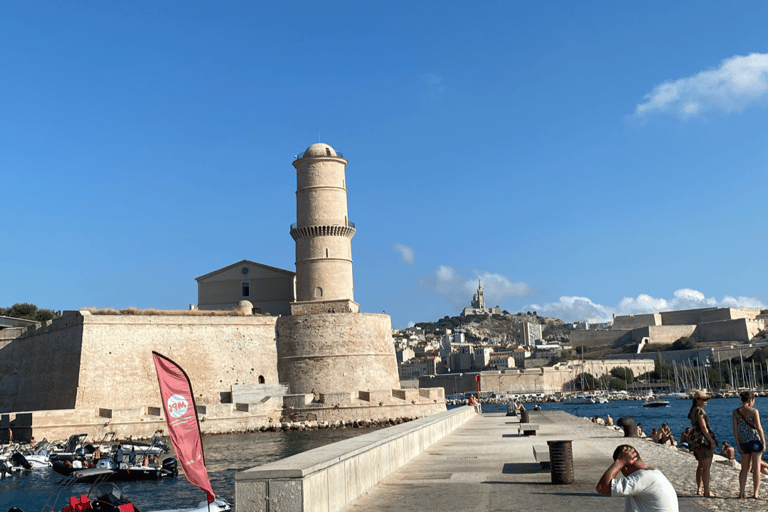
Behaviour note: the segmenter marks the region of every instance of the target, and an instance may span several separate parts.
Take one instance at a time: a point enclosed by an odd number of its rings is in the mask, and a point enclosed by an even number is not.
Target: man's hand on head
[[[629,447],[624,447],[621,452],[617,460],[619,460],[623,463],[622,467],[633,464],[637,459],[637,452],[633,448]]]

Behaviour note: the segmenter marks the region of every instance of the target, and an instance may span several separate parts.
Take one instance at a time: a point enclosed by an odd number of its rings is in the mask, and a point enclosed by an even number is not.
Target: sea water
[[[315,448],[370,432],[377,429],[355,429],[349,428],[308,431],[265,432],[259,433],[204,436],[203,442],[206,465],[214,492],[227,500],[230,504],[234,503],[235,473]],[[178,476],[155,481],[117,482],[123,493],[143,512],[155,510],[193,507],[205,499],[205,493],[189,483],[180,470]],[[40,512],[48,499],[65,478],[51,469],[38,469],[0,479],[0,512],[5,512],[12,507],[17,507],[26,512]],[[61,493],[54,509],[59,511],[66,505],[70,495],[78,495],[88,493],[91,484],[80,484]]]
[[[692,399],[668,399],[669,405],[665,407],[643,407],[643,400],[617,400],[602,404],[587,404],[583,405],[554,403],[540,403],[542,410],[561,410],[579,417],[590,417],[598,416],[603,419],[609,414],[615,422],[622,417],[629,417],[634,419],[636,423],[641,423],[645,434],[650,437],[652,428],[660,428],[663,423],[667,423],[676,441],[679,441],[680,435],[691,423],[687,416],[692,404]],[[742,404],[740,398],[710,399],[704,410],[708,416],[711,428],[719,445],[716,454],[724,440],[733,447],[735,443],[732,424],[732,411]],[[768,397],[758,397],[754,406],[762,411],[761,422],[768,421]],[[483,411],[506,411],[506,406],[483,404]],[[535,403],[524,404],[528,410],[533,410]],[[739,459],[738,449],[735,456]],[[766,429],[766,425],[761,425]]]
[[[234,479],[237,472],[290,456],[314,448],[373,431],[375,429],[327,429],[329,430],[272,432],[207,436],[203,437],[206,463],[214,492],[234,504]],[[670,399],[668,407],[650,408],[642,407],[643,401],[614,401],[604,404],[573,405],[557,403],[541,403],[542,410],[561,410],[579,417],[606,417],[609,413],[615,421],[622,417],[630,417],[643,425],[644,432],[649,436],[652,428],[658,428],[666,422],[677,440],[684,429],[691,424],[687,417],[692,400]],[[181,473],[176,478],[153,481],[124,482],[119,484],[123,491],[141,511],[191,507],[205,499],[204,493],[189,483]],[[25,512],[34,512],[42,510],[43,505],[64,477],[48,468],[19,474],[0,480],[0,512],[5,512],[11,507],[19,507]],[[738,398],[710,400],[705,410],[718,443],[727,442],[733,445],[732,411],[742,403]],[[70,494],[82,494],[88,491],[89,485],[83,484],[72,489],[72,493],[63,493],[54,509],[61,510]],[[506,412],[506,405],[483,404],[483,412]],[[756,407],[768,413],[768,397],[756,399]],[[531,411],[535,404],[530,403],[525,406]]]

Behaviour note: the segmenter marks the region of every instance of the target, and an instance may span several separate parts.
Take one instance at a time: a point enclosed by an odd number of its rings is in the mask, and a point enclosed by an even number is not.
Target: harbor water
[[[561,410],[579,417],[590,417],[598,416],[604,420],[608,413],[615,422],[622,417],[632,417],[636,423],[641,423],[645,434],[650,437],[652,428],[660,428],[663,423],[667,423],[678,442],[680,435],[691,424],[687,416],[693,401],[689,399],[668,399],[669,405],[665,407],[643,407],[643,400],[617,400],[602,404],[588,404],[582,405],[540,402],[542,410]],[[719,444],[717,452],[724,441],[733,447],[734,441],[732,422],[732,411],[742,404],[739,398],[710,399],[705,409],[712,429]],[[761,422],[768,422],[768,397],[757,397],[755,406],[761,413]],[[506,411],[506,405],[483,404],[483,411]],[[525,403],[526,409],[532,410],[535,403]],[[737,450],[735,457],[739,458]],[[768,428],[763,424],[764,429]]]
[[[234,504],[235,473],[315,448],[370,432],[377,429],[348,428],[310,431],[263,432],[257,433],[204,436],[203,441],[206,464],[214,492]],[[117,482],[123,492],[142,512],[165,509],[189,508],[204,500],[205,494],[189,483],[180,470],[178,477],[154,481]],[[51,469],[39,469],[0,479],[0,512],[5,512],[12,507],[17,507],[26,512],[39,512],[64,478]],[[55,510],[62,510],[71,494],[82,494],[88,491],[90,484],[82,484],[63,492],[56,503]]]
[[[370,432],[376,429],[350,429],[273,432],[208,436],[203,438],[206,461],[214,492],[234,504],[235,473],[287,457],[291,455]],[[644,432],[649,436],[652,428],[659,428],[663,422],[668,424],[676,439],[690,423],[686,417],[691,405],[691,400],[670,399],[667,407],[645,408],[642,400],[618,400],[603,404],[572,405],[559,403],[541,403],[542,410],[561,410],[579,417],[606,417],[609,413],[615,421],[622,417],[630,417],[643,425]],[[204,493],[189,483],[181,473],[174,479],[118,483],[125,494],[143,512],[155,510],[192,507],[204,499]],[[11,507],[19,507],[25,512],[39,511],[64,477],[48,469],[27,472],[0,480],[0,512],[5,512]],[[712,399],[706,408],[713,431],[720,445],[724,440],[733,445],[732,411],[742,403],[738,398]],[[768,397],[759,397],[755,406],[763,412],[761,419],[768,422]],[[506,404],[482,404],[483,412],[506,412]],[[54,509],[61,510],[70,493],[62,493]],[[72,490],[77,494],[86,493],[89,486],[84,484]],[[526,408],[533,411],[534,403],[526,403]],[[637,448],[642,452],[642,444]]]

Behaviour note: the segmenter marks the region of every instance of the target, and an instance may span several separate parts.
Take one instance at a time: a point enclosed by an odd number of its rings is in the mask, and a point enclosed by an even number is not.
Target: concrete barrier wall
[[[473,407],[461,407],[312,450],[262,466],[237,473],[235,480],[236,512],[252,512],[274,510],[285,512],[338,511],[350,504],[389,475],[476,415]]]

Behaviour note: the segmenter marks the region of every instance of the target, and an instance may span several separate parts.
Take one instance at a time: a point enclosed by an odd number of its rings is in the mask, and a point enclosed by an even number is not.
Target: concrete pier
[[[623,510],[623,499],[598,495],[594,487],[612,460],[611,456],[616,446],[625,442],[622,431],[594,424],[560,411],[530,412],[530,421],[539,427],[535,435],[526,436],[519,432],[518,418],[499,413],[471,414],[455,428],[447,429],[442,437],[392,471],[381,471],[382,459],[364,458],[370,465],[365,472],[378,476],[378,481],[345,505],[340,496],[347,493],[350,480],[339,476],[326,480],[328,499],[303,499],[303,512],[340,510],[362,512],[385,510],[438,510],[442,511],[497,510],[553,511],[558,510]],[[750,511],[752,503],[732,498],[731,491],[736,490],[738,471],[715,462],[712,469],[713,488],[728,498],[703,498],[695,495],[695,459],[691,455],[641,439],[634,438],[626,440],[636,447],[645,461],[665,473],[677,490],[681,511],[731,510],[731,504]],[[535,457],[534,446],[541,452],[549,440],[572,440],[575,479],[572,484],[553,484],[550,469],[544,469]],[[288,510],[287,504],[268,498],[269,506],[239,500],[246,497],[238,492],[237,510]],[[238,489],[260,471],[266,477],[271,468],[261,467],[237,476]],[[289,475],[290,458],[272,469]],[[378,444],[387,443],[385,428],[372,438]],[[359,439],[355,449],[359,453],[365,450]],[[333,452],[331,458],[339,460],[340,454]],[[315,467],[326,465],[314,459]],[[301,488],[301,482],[296,482],[295,492]],[[271,476],[279,477],[280,473],[274,471]],[[295,505],[299,495],[293,493]],[[745,500],[760,505],[756,500]]]
[[[524,436],[518,433],[518,418],[508,417],[501,413],[481,414],[471,419],[395,473],[391,475],[344,511],[369,512],[373,510],[421,510],[460,511],[475,510],[569,511],[624,510],[623,498],[612,498],[598,494],[595,489],[597,482],[610,464],[615,447],[627,441],[635,446],[647,464],[662,470],[672,482],[676,478],[680,462],[686,465],[684,478],[694,480],[696,462],[692,456],[637,438],[624,440],[622,432],[595,424],[559,411],[530,412],[530,421],[540,426],[536,435]],[[543,468],[534,455],[534,447],[547,446],[548,440],[572,440],[575,482],[567,485],[552,485],[551,470]],[[711,510],[702,506],[704,498],[685,496],[686,491],[677,487],[681,512],[697,512]],[[670,457],[680,457],[673,466],[672,475],[665,465]]]

